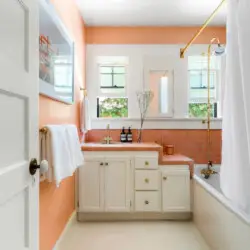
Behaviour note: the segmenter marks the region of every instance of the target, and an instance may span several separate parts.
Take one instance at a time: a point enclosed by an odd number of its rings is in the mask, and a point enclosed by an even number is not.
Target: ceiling
[[[222,0],[76,0],[81,12],[86,25],[91,26],[200,26],[210,15]],[[216,26],[221,26],[226,24],[226,4],[216,16],[211,25]]]

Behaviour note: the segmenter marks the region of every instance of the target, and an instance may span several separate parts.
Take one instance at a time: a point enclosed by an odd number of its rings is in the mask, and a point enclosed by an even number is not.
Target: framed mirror
[[[71,105],[74,101],[74,42],[70,37],[64,25],[57,14],[53,6],[48,1],[40,0],[39,7],[39,17],[40,15],[39,24],[39,62],[40,94],[47,96],[51,98]]]
[[[174,109],[174,93],[173,76],[174,72],[170,70],[150,70],[148,76],[148,84],[147,89],[148,89],[154,93],[154,98],[149,108],[149,117],[168,118],[169,118],[173,117]]]

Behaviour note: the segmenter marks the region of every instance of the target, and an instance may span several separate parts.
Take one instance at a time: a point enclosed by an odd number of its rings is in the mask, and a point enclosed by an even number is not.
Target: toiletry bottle
[[[129,127],[128,130],[127,137],[127,141],[128,143],[132,143],[133,139],[132,130],[131,132],[131,127]]]
[[[120,141],[123,143],[127,141],[125,130],[125,129],[123,126],[120,136]]]

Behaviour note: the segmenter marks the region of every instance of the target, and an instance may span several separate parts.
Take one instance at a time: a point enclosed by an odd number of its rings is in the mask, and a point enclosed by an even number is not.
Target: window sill
[[[146,118],[144,124],[143,128],[146,129],[207,129],[207,124],[201,123],[206,118],[172,118],[158,117],[153,118]],[[106,129],[107,124],[110,124],[111,129],[121,129],[123,126],[126,127],[132,126],[131,127],[137,130],[140,126],[140,118],[93,118],[91,121],[92,129]],[[222,118],[211,118],[211,129],[222,129]]]

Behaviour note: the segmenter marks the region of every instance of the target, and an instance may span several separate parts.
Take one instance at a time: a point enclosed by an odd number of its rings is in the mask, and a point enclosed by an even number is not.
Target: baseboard
[[[73,222],[76,221],[76,211],[74,211],[71,215],[64,229],[56,243],[53,249],[53,250],[57,250],[60,243],[66,234]]]
[[[94,221],[139,221],[160,220],[192,220],[192,213],[190,212],[185,212],[165,213],[148,213],[144,212],[140,213],[94,213],[78,212],[77,215],[77,219],[79,222]]]

